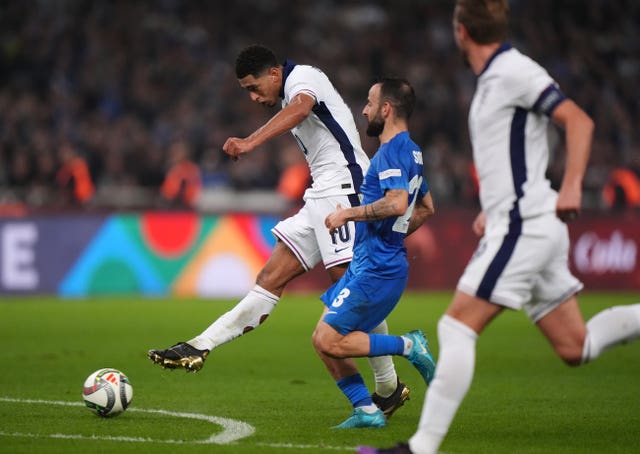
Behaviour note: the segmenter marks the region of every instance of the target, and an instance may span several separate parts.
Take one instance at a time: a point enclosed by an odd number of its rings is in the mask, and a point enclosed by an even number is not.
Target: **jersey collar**
[[[512,45],[508,43],[503,43],[491,56],[486,63],[483,69],[478,75],[479,78],[487,69],[488,69],[490,65],[497,56],[502,53],[511,49]]]
[[[280,92],[279,94],[281,98],[284,98],[284,87],[287,79],[289,75],[296,65],[296,63],[288,59],[286,59],[283,64],[282,86],[281,87]]]

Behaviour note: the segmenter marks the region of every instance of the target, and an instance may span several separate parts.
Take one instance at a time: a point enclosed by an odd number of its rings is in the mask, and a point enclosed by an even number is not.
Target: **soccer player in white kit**
[[[544,69],[505,42],[509,12],[508,0],[457,0],[453,20],[455,40],[464,58],[478,78],[476,91],[470,108],[469,123],[475,165],[479,176],[481,212],[474,222],[473,231],[483,238],[459,281],[451,304],[438,324],[440,351],[434,378],[427,391],[417,432],[409,441],[388,449],[359,448],[359,454],[395,453],[432,454],[437,452],[472,381],[475,361],[475,345],[478,336],[487,325],[506,308],[523,309],[547,338],[558,355],[569,365],[578,366],[595,359],[606,349],[640,337],[640,304],[614,307],[598,313],[585,324],[575,295],[583,286],[568,270],[569,237],[566,223],[579,215],[582,192],[581,185],[590,152],[593,122],[576,104],[565,96]],[[549,155],[547,143],[548,118],[565,129],[567,162],[559,194],[552,190],[545,176]]]
[[[271,107],[281,98],[283,108],[265,124],[246,138],[229,137],[223,146],[224,152],[237,159],[272,138],[291,131],[307,160],[313,182],[304,195],[304,205],[295,215],[281,221],[271,230],[278,239],[269,259],[257,277],[255,287],[232,309],[218,319],[197,337],[164,350],[150,350],[148,355],[153,362],[169,368],[182,368],[197,372],[211,350],[259,326],[273,310],[288,282],[307,271],[322,261],[332,281],[336,282],[344,273],[351,259],[355,233],[354,223],[350,222],[331,234],[324,225],[325,217],[339,205],[348,207],[360,205],[359,190],[370,161],[363,150],[352,113],[325,74],[317,68],[306,65],[298,65],[289,60],[279,65],[273,52],[264,46],[252,45],[241,51],[236,60],[236,75],[241,86],[249,92],[252,101]],[[398,379],[391,357],[370,358],[377,388],[372,398],[388,417],[409,398],[409,389]],[[352,375],[358,371],[352,359],[331,359],[330,372],[337,378]],[[388,335],[387,322],[383,322],[371,332]]]

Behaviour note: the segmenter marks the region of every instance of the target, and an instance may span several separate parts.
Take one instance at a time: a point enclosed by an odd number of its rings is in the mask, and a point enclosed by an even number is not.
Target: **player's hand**
[[[573,221],[577,219],[580,213],[581,212],[577,209],[562,209],[558,207],[556,209],[556,214],[559,219],[566,223]]]
[[[556,216],[565,223],[573,221],[579,216],[581,204],[581,188],[568,188],[563,185],[559,192],[556,207]]]
[[[226,140],[223,146],[223,151],[230,156],[235,160],[238,160],[241,154],[251,151],[253,147],[247,139],[239,138],[235,137],[231,137]]]
[[[472,225],[472,229],[475,234],[480,237],[484,235],[486,224],[486,217],[483,211],[481,211],[476,217],[473,222]]]
[[[325,225],[329,230],[332,235],[336,230],[347,222],[346,217],[346,210],[339,204],[336,205],[336,210],[328,215],[325,219]]]

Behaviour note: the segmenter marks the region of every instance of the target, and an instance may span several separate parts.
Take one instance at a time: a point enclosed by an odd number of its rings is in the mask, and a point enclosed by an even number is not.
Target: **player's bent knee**
[[[324,355],[328,355],[328,346],[330,343],[326,341],[326,336],[323,336],[322,330],[317,327],[312,336],[312,343],[314,348],[317,352]]]
[[[321,353],[320,343],[319,336],[317,329],[316,329],[311,336],[312,344],[317,352]]]
[[[320,333],[316,330],[312,337],[312,342],[316,351],[321,354],[327,356],[340,359],[345,357],[344,354],[345,354],[344,349],[342,349],[339,341],[337,342],[330,339]]]
[[[344,357],[341,354],[342,350],[338,346],[336,343],[332,342],[321,341],[314,344],[316,351],[326,356],[334,358],[340,358]]]
[[[340,344],[334,342],[327,345],[322,348],[322,353],[327,356],[337,359],[343,359],[347,357],[345,350],[341,348]]]

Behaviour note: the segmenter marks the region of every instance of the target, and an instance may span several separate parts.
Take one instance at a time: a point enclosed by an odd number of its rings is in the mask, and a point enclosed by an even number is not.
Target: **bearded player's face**
[[[384,129],[385,121],[382,117],[379,108],[378,110],[373,118],[368,117],[368,123],[366,131],[366,134],[371,137],[377,137],[381,134]]]
[[[380,91],[381,84],[375,84],[370,88],[367,103],[363,110],[363,115],[367,118],[368,122],[366,133],[368,136],[377,137],[381,134],[384,128],[385,122],[381,114]]]

